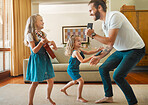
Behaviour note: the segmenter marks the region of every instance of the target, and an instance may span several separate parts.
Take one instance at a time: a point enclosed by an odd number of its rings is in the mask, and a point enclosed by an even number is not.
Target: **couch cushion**
[[[58,64],[59,63],[57,59],[56,58],[52,59],[51,57],[51,63],[54,64]]]
[[[65,56],[65,48],[60,48],[62,47],[58,48],[57,50],[54,50],[54,54],[55,54],[57,59],[59,63],[68,63],[69,59],[69,57],[67,56]]]
[[[89,63],[81,63],[80,66],[80,71],[93,71],[91,70],[96,71],[98,71],[99,67],[102,63],[99,63],[95,66],[90,66]],[[67,71],[68,63],[61,63],[57,64],[53,64],[54,71],[55,71],[58,72],[56,71],[62,72],[66,72]]]
[[[80,71],[87,71],[91,70],[89,71],[93,70],[98,71],[99,67],[100,65],[101,67],[102,63],[99,63],[95,66],[90,66],[90,64],[88,63],[81,63],[80,66]]]
[[[53,50],[59,63],[68,63],[70,57],[66,56],[65,55],[65,47],[60,47],[56,50]],[[100,63],[102,63],[109,57],[112,52],[110,53],[106,56],[100,60]],[[92,49],[87,48],[83,48],[83,50],[89,51]],[[93,55],[86,55],[85,53],[85,58],[87,58]]]
[[[54,71],[65,71],[66,72],[67,71],[68,63],[61,63],[57,64],[52,64],[53,66]]]

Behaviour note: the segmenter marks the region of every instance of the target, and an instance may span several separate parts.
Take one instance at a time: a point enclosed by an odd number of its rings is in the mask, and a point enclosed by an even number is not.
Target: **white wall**
[[[43,17],[45,23],[45,27],[44,31],[48,34],[48,39],[53,40],[57,43],[58,46],[62,46],[62,26],[74,26],[83,25],[87,25],[88,22],[93,22],[93,19],[89,16],[88,7],[88,2],[91,0],[67,0],[69,1],[63,0],[32,0],[32,14],[36,13],[40,13]],[[120,11],[120,9],[124,4],[129,5],[135,5],[137,10],[143,9],[147,9],[148,11],[148,6],[145,4],[148,4],[148,1],[146,0],[107,0],[108,6],[111,6],[107,8],[112,11],[117,10],[115,11]],[[95,22],[94,21],[94,26],[95,32],[101,35],[104,35],[101,28],[101,22],[99,21]],[[101,45],[102,46],[98,41],[92,40],[90,38],[90,47],[93,48]],[[41,5],[39,10],[39,4]]]
[[[68,4],[80,3],[78,4],[83,3],[87,3],[91,0],[31,0],[32,3],[36,3],[45,4],[50,4],[48,3],[53,4],[57,4],[55,3],[60,4],[58,3],[62,4],[66,4],[70,3]]]
[[[138,10],[148,10],[148,0],[109,0],[111,11],[120,11],[120,9],[124,4],[129,5],[135,5],[135,9]]]
[[[136,10],[148,10],[148,0],[135,0],[135,4]]]
[[[31,14],[39,13],[39,3],[31,3]]]
[[[110,9],[111,7],[111,11],[120,11],[120,9],[124,4],[129,5],[134,5],[135,4],[135,0],[110,0],[110,7],[111,5]]]
[[[93,22],[93,20],[89,15],[88,8],[88,4],[63,4],[61,5],[58,4],[54,5],[40,5],[39,8],[39,13],[43,16],[44,22],[45,23],[44,26],[45,27],[44,30],[48,35],[48,39],[50,40],[54,40],[58,46],[62,46],[62,27],[65,26],[82,26],[87,25],[88,22]],[[94,22],[94,28],[96,32],[97,33],[101,35],[105,35],[104,34],[101,28],[102,27],[101,24],[102,24],[101,21],[96,21],[98,22]],[[89,47],[92,48],[98,47],[103,45],[98,42],[90,39],[90,43]]]

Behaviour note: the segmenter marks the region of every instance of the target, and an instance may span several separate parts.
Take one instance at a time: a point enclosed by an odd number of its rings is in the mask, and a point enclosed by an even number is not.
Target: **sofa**
[[[68,57],[64,55],[65,49],[66,48],[61,47],[59,48],[55,51],[54,52],[56,56],[56,58],[54,59],[51,58],[51,62],[52,62],[55,74],[54,82],[55,81],[56,82],[67,82],[71,80],[72,80],[69,75],[68,76],[67,69],[68,65],[69,57]],[[100,60],[100,62],[95,66],[90,66],[88,61],[88,63],[81,63],[80,66],[80,73],[83,78],[85,82],[102,82],[101,77],[98,70],[99,66],[105,61],[110,54],[107,54],[109,55]],[[27,82],[29,81],[26,81],[26,72],[28,63],[28,59],[24,59],[23,64],[23,73],[24,81]],[[113,81],[112,75],[113,77],[113,71],[110,72],[111,80]],[[86,58],[92,55],[85,55]],[[88,50],[88,48],[87,48],[83,50]]]

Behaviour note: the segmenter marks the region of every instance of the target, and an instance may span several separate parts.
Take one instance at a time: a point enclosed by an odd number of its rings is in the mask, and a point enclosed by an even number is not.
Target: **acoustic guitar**
[[[53,59],[56,57],[52,50],[49,46],[48,43],[44,44],[43,46],[51,57]],[[38,35],[44,39],[46,37],[42,36],[37,30],[35,31],[37,35]]]

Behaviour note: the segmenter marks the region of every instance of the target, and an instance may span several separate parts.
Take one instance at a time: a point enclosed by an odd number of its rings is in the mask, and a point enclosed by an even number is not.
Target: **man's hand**
[[[96,51],[98,52],[104,49],[104,47],[99,47],[101,48],[97,48]]]
[[[94,30],[92,29],[86,29],[85,31],[85,35],[87,35],[87,36],[92,38],[92,33],[94,33]]]
[[[90,60],[90,64],[91,66],[96,65],[100,62],[101,59],[97,56],[95,56]]]

